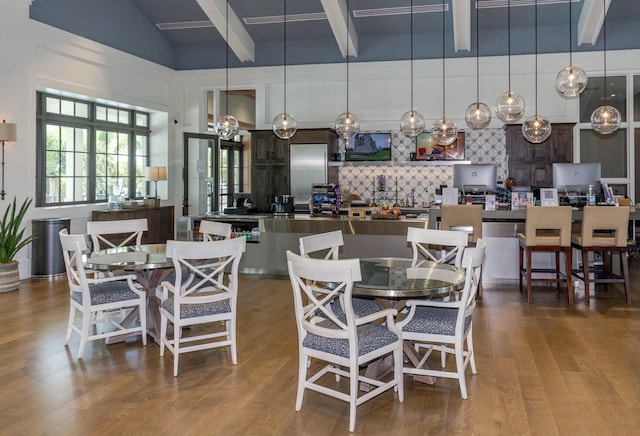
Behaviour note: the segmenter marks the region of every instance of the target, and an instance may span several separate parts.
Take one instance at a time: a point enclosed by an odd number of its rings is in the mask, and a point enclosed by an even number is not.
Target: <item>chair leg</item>
[[[532,255],[531,250],[527,247],[526,254],[526,262],[527,284],[527,293],[528,303],[532,303],[532,279],[531,281],[532,273],[532,268],[531,261]]]
[[[519,246],[519,289],[520,293],[522,293],[523,287],[523,250],[522,246]]]
[[[568,299],[569,304],[574,304],[574,292],[572,280],[572,248],[567,246],[564,250],[565,267],[565,271],[567,283],[567,287]]]
[[[466,400],[468,398],[466,386],[465,371],[464,362],[463,343],[455,344],[455,352],[456,366],[460,388],[462,398]]]
[[[629,277],[628,262],[628,254],[625,248],[624,250],[620,252],[620,257],[621,267],[623,274],[624,281],[625,295],[627,305],[632,305],[631,297]]]
[[[83,355],[90,331],[91,324],[91,314],[88,310],[82,311],[82,320],[81,333],[80,344],[77,357],[79,359],[81,359]]]
[[[556,285],[557,291],[559,294],[560,290],[560,254],[559,250],[554,252],[555,257],[555,261],[556,281]]]
[[[399,403],[404,401],[403,368],[403,354],[402,345],[398,349],[394,350],[394,378],[396,379],[397,387],[397,391]]]
[[[164,356],[165,345],[167,329],[168,320],[166,316],[163,314],[161,314],[160,339],[159,337],[160,343],[160,357]]]
[[[304,384],[306,380],[307,370],[309,366],[310,360],[307,356],[300,353],[299,356],[299,370],[297,392],[295,410],[297,411],[301,410],[303,400],[304,392]]]
[[[237,358],[236,335],[236,325],[235,318],[231,318],[233,319],[227,321],[227,329],[229,333],[229,337],[231,344],[231,354],[232,364],[235,365],[237,364]]]
[[[583,272],[585,293],[585,301],[588,306],[590,303],[589,276],[588,252],[588,251],[583,248],[582,253]]]
[[[472,372],[473,375],[477,374],[477,370],[475,360],[475,356],[473,344],[473,337],[472,333],[473,327],[471,326],[468,333],[466,338],[468,351],[470,354],[470,364]]]
[[[68,326],[65,338],[65,345],[68,345],[69,343],[72,331],[72,326],[75,319],[76,314],[76,310],[74,305],[70,302],[70,308]]]
[[[174,339],[173,348],[174,354],[173,359],[174,366],[173,364],[174,376],[175,378],[178,374],[179,357],[180,349],[179,351],[180,345],[181,329],[174,322]]]
[[[609,278],[613,276],[612,270],[611,261],[612,252],[608,250],[603,250],[602,253],[603,267],[603,271],[605,278]],[[609,292],[609,283],[605,281],[605,292]],[[595,279],[594,282],[595,284]]]
[[[353,365],[352,363],[350,370],[350,382],[349,380],[350,387],[349,398],[350,396],[349,405],[349,431],[352,432],[355,430],[356,416],[357,403],[359,384],[358,376],[358,372],[359,368],[357,364]]]

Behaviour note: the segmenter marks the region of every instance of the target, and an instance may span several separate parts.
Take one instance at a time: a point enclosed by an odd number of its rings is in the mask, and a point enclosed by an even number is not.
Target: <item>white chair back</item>
[[[62,229],[59,233],[60,241],[64,259],[69,287],[72,292],[83,292],[88,290],[88,281],[83,262],[82,254],[88,250],[86,242],[85,235],[81,234],[77,234],[69,235],[66,229]],[[90,298],[83,298],[83,303],[88,304]]]
[[[412,258],[415,263],[418,259],[419,255],[421,255],[429,260],[439,263],[448,263],[453,260],[453,264],[459,268],[462,264],[462,258],[464,250],[468,242],[468,236],[467,232],[450,230],[438,230],[409,227],[407,234],[407,242],[410,242],[412,246]]]
[[[325,251],[324,259],[330,259],[337,260],[339,257],[339,248],[343,246],[344,244],[342,231],[338,230],[299,238],[299,244],[300,254],[304,257],[310,257],[309,254]]]
[[[203,235],[203,241],[212,241],[222,239],[231,239],[232,225],[228,223],[216,222],[217,221],[200,220],[199,232]]]
[[[107,248],[131,245],[141,245],[143,233],[148,230],[147,218],[140,219],[104,221],[89,221],[87,224],[87,233],[91,236],[93,247],[93,251],[97,251],[103,248]],[[118,243],[112,241],[119,239],[121,236],[125,236],[125,239]],[[114,238],[114,235],[118,235],[118,238]]]

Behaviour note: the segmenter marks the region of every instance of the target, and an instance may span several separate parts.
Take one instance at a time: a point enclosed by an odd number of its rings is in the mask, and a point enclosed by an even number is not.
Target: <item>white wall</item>
[[[36,177],[35,169],[36,155],[36,90],[57,90],[76,95],[121,102],[129,106],[153,111],[152,138],[155,152],[152,158],[155,164],[171,162],[170,177],[174,176],[181,154],[176,152],[173,124],[167,121],[173,116],[174,71],[168,69],[30,20],[28,16],[29,1],[3,1],[0,17],[0,52],[4,56],[0,67],[0,118],[18,124],[18,142],[6,144],[5,187],[8,196],[0,205],[2,213],[14,196],[21,202],[24,197],[35,197]],[[26,233],[31,233],[31,218],[71,217],[71,232],[86,232],[86,222],[95,206],[75,206],[59,208],[31,208],[25,220]],[[31,246],[19,252],[21,278],[29,277],[31,272]]]

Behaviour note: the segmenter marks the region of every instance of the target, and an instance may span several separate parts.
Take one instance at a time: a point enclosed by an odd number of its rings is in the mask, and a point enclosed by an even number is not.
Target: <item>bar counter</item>
[[[190,218],[195,221],[203,219],[241,224],[260,229],[260,239],[249,244],[240,265],[241,272],[274,275],[287,275],[285,250],[299,252],[299,237],[336,230],[342,230],[344,237],[344,246],[340,251],[341,258],[383,257],[411,257],[411,247],[406,241],[407,227],[439,228],[440,210],[434,208],[429,211],[428,219],[410,218],[403,216],[399,219],[350,218],[342,215],[337,217],[311,217],[305,214],[285,216],[261,215],[227,215],[221,214]],[[483,238],[487,243],[487,258],[483,275],[483,280],[488,283],[495,282],[512,282],[518,279],[518,250],[517,233],[524,232],[525,211],[495,210],[497,211],[483,211]],[[542,267],[552,260],[547,256],[542,255],[534,258],[534,262]],[[640,220],[640,209],[631,206],[631,220]],[[582,210],[573,210],[573,220],[580,221],[582,217]]]

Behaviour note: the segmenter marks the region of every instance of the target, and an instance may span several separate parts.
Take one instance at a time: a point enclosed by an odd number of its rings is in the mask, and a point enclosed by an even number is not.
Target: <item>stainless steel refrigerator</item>
[[[308,211],[308,204],[312,191],[312,185],[315,183],[337,183],[337,168],[328,168],[328,144],[290,144],[290,176],[291,190],[290,195],[294,196],[295,208],[296,211]]]

